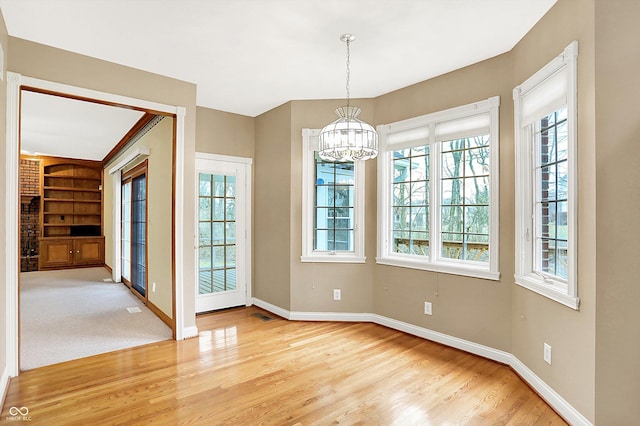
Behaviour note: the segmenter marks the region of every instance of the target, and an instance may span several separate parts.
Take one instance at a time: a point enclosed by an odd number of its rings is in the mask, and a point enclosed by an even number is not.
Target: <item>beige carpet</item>
[[[70,360],[173,338],[171,330],[122,284],[103,281],[111,276],[105,268],[83,268],[79,269],[22,273],[20,277],[20,369],[26,370]],[[139,308],[140,312],[130,313],[128,308]]]

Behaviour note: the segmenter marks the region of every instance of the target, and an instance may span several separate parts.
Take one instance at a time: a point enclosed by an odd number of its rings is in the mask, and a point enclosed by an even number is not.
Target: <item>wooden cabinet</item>
[[[41,164],[41,201],[40,220],[41,226],[40,269],[46,269],[96,265],[104,265],[104,239],[102,232],[102,164],[96,161],[80,160],[51,157],[43,157]]]
[[[39,267],[41,270],[48,269],[53,269],[70,268],[80,266],[87,266],[102,265],[104,262],[104,237],[75,237],[73,238],[47,238],[41,239],[40,250],[40,263]]]

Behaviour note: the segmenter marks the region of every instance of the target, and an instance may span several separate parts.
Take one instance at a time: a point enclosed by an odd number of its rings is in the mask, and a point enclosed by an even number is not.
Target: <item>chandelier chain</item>
[[[346,70],[346,95],[347,107],[351,106],[350,105],[350,40],[348,37],[346,40],[347,51]]]

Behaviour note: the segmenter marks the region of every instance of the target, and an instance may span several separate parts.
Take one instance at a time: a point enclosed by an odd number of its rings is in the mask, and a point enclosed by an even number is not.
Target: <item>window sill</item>
[[[553,285],[545,283],[543,280],[536,276],[531,276],[525,275],[521,276],[515,275],[515,283],[518,285],[548,298],[575,310],[579,309],[580,300],[576,297],[570,296],[564,291]]]
[[[500,273],[487,270],[489,269],[471,266],[465,266],[443,263],[426,263],[421,261],[417,261],[406,257],[388,257],[380,257],[376,258],[376,263],[378,264],[401,267],[438,272],[475,278],[499,281],[500,277]]]
[[[317,254],[319,255],[305,256],[300,257],[301,262],[306,263],[366,263],[366,257],[362,256],[341,254]]]

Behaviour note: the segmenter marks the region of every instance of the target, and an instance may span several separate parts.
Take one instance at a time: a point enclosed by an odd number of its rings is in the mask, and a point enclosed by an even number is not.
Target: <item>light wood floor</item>
[[[199,337],[179,342],[167,341],[27,371],[11,381],[0,419],[1,424],[18,424],[11,416],[10,407],[28,407],[29,424],[60,425],[156,424],[303,425],[353,424],[372,425],[443,425],[447,424],[502,425],[565,424],[561,418],[508,367],[476,356],[370,323],[290,322],[252,307],[198,317]],[[264,313],[275,319],[266,322],[251,314]]]

